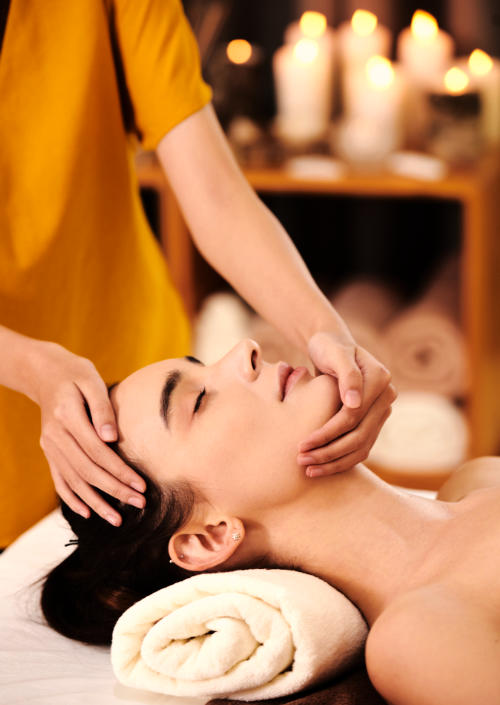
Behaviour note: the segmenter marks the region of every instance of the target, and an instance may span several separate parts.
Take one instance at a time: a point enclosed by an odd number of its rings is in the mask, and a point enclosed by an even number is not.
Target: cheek
[[[313,431],[319,428],[324,424],[339,410],[341,403],[337,380],[329,375],[322,375],[302,384],[299,382],[286,399],[284,403],[288,408],[291,426],[301,438],[297,439],[298,443]]]

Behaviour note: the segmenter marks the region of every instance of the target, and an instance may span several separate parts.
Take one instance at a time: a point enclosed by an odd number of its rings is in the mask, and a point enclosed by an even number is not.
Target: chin
[[[319,375],[304,383],[301,388],[296,390],[296,396],[294,400],[300,405],[302,413],[307,422],[308,433],[318,429],[332,417],[341,408],[341,402],[337,379],[329,375]]]

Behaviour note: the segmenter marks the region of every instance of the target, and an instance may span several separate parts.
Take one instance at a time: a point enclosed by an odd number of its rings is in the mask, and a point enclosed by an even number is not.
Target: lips
[[[294,368],[283,362],[279,362],[278,372],[279,392],[280,400],[283,401],[285,394],[285,390],[288,379],[294,371]]]
[[[294,368],[284,362],[280,362],[278,370],[279,382],[279,392],[281,401],[283,401],[299,379],[309,372],[306,367],[302,366]]]
[[[300,379],[306,374],[308,374],[308,371],[306,367],[302,366],[295,368],[292,372],[287,378],[285,386],[284,391],[283,399],[285,399],[291,390],[295,385],[299,379]]]

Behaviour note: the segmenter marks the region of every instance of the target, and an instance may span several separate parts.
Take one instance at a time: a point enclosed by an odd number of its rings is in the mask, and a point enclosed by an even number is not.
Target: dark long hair
[[[160,487],[137,464],[123,458],[146,482],[146,505],[143,510],[132,507],[96,489],[122,517],[122,525],[116,528],[92,511],[89,519],[83,518],[62,501],[62,512],[78,539],[77,548],[47,575],[42,588],[41,605],[43,613],[49,625],[64,636],[91,644],[110,645],[113,628],[120,615],[133,604],[154,591],[188,577],[190,573],[169,562],[168,543],[171,536],[189,520],[199,494],[189,483],[179,482]],[[109,444],[118,453],[117,444]]]

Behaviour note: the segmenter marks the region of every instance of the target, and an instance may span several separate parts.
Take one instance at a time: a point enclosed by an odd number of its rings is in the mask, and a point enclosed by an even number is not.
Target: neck
[[[279,563],[293,566],[322,578],[341,591],[358,606],[370,625],[395,597],[428,579],[439,566],[439,539],[444,528],[457,511],[453,505],[421,498],[399,490],[380,480],[364,466],[359,465],[347,472],[324,478],[306,481],[303,495],[295,502],[275,510],[265,523],[267,529],[270,554],[279,558]]]

